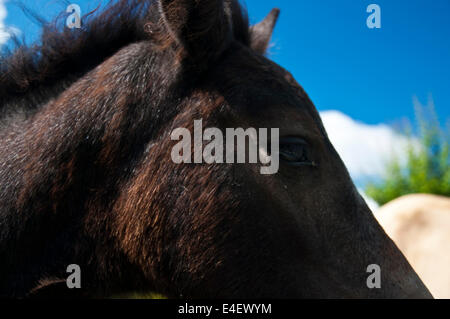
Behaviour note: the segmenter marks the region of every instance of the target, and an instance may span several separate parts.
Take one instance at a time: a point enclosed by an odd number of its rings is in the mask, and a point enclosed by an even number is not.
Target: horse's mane
[[[98,12],[90,13],[82,18],[82,27],[78,29],[70,29],[65,26],[65,16],[60,16],[51,23],[42,23],[42,36],[40,42],[29,46],[22,44],[17,44],[17,48],[12,52],[0,55],[0,115],[7,104],[17,104],[12,108],[34,108],[48,100],[48,95],[58,94],[66,87],[97,66],[108,57],[129,44],[158,37],[158,32],[162,32],[159,26],[160,17],[154,0],[110,0],[106,8]],[[233,22],[233,31],[237,39],[246,42],[249,37],[249,26],[247,14],[238,3],[238,0],[229,0]],[[33,95],[32,103],[13,103],[18,99],[22,99],[28,95]],[[55,86],[64,82],[55,90]],[[159,37],[167,40],[167,36]]]

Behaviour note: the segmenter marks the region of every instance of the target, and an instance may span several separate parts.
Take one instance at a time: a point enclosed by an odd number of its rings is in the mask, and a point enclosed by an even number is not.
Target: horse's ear
[[[226,0],[158,0],[158,6],[161,17],[161,20],[171,37],[187,56],[191,62],[198,63],[205,63],[217,56],[225,49],[231,39],[231,27],[225,4]]]
[[[253,50],[261,54],[265,54],[270,42],[275,25],[278,19],[280,13],[279,9],[276,8],[271,10],[267,17],[261,22],[251,27],[251,46]]]

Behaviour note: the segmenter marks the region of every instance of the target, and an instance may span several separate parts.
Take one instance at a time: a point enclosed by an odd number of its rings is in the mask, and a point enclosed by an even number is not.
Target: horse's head
[[[154,282],[154,287],[171,296],[212,297],[430,297],[429,293],[401,253],[384,232],[355,188],[344,165],[329,140],[314,105],[290,73],[264,57],[278,13],[275,9],[262,23],[250,28],[236,1],[204,0],[164,0],[158,2],[159,22],[148,27],[161,44],[165,68],[160,72],[169,74],[173,91],[160,101],[158,112],[164,112],[170,104],[176,111],[147,146],[148,151],[136,170],[136,178],[130,182],[116,205],[118,234],[122,248],[134,261],[142,266],[148,279]],[[261,175],[259,164],[233,164],[227,163],[175,164],[170,155],[176,142],[171,140],[171,133],[177,128],[187,128],[194,135],[194,120],[201,120],[204,128],[220,128],[225,135],[226,128],[280,128],[280,162],[277,174]],[[379,264],[381,271],[381,289],[367,287],[368,265]]]

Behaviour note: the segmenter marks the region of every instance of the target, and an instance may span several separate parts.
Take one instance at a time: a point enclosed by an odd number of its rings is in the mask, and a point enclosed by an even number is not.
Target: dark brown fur
[[[68,264],[79,264],[82,270],[82,295],[100,297],[131,291],[157,291],[172,297],[355,297],[427,296],[427,292],[402,256],[375,221],[355,190],[342,163],[328,140],[316,110],[307,96],[290,74],[264,57],[274,20],[250,30],[246,15],[236,1],[202,0],[142,1],[122,0],[85,22],[83,30],[45,29],[41,46],[21,49],[1,61],[0,92],[1,125],[0,130],[0,275],[0,296],[61,295]],[[201,118],[207,127],[280,127],[282,134],[300,134],[311,143],[320,168],[295,170],[283,166],[277,176],[262,178],[254,165],[176,165],[170,159],[170,132],[177,127],[192,128],[193,120]],[[379,263],[392,270],[383,291],[369,291],[365,285],[365,267],[371,263]]]

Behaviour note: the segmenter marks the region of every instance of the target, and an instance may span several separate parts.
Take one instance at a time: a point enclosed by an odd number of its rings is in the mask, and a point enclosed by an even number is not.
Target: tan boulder
[[[407,258],[412,266],[429,289],[435,298],[450,298],[450,198],[440,196],[419,194],[405,196],[397,199],[380,208],[375,215],[382,226]]]

